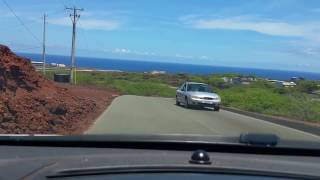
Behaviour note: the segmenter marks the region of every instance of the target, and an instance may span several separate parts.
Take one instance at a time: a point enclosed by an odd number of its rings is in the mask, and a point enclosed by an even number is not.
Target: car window
[[[187,84],[184,84],[182,87],[181,91],[185,91],[186,89]]]
[[[203,92],[212,92],[211,88],[207,85],[203,84],[188,84],[187,91]]]

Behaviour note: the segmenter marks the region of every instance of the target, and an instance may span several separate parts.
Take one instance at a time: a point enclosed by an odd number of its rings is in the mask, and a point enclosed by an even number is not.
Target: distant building
[[[292,87],[296,86],[296,83],[294,82],[280,81],[279,80],[276,84],[281,87]]]
[[[301,77],[291,77],[290,80],[292,82],[297,82],[303,80],[305,80],[305,78]]]
[[[225,83],[234,84],[239,84],[248,85],[252,83],[250,82],[256,81],[256,79],[252,77],[235,77],[231,78],[227,77],[224,77],[222,78]]]
[[[314,94],[320,95],[320,90],[316,90],[311,93]]]
[[[166,71],[160,71],[154,70],[150,72],[150,74],[155,75],[162,74],[166,74]]]
[[[43,66],[43,62],[37,61],[31,61],[31,64],[37,69],[41,69]]]
[[[64,68],[67,66],[65,64],[51,63],[50,64],[51,67],[57,67]]]
[[[267,80],[268,82],[273,83],[278,83],[280,81],[278,80]]]
[[[231,78],[225,77],[222,78],[225,83],[230,83]]]
[[[64,64],[57,64],[56,68],[57,67],[65,68],[67,66]]]

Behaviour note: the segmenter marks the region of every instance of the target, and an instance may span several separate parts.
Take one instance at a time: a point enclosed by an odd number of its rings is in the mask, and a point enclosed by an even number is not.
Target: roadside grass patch
[[[222,99],[222,104],[229,107],[233,107],[248,111],[271,115],[290,117],[296,119],[300,119],[313,122],[320,122],[320,103],[311,100],[308,96],[301,93],[295,93],[299,95],[299,96],[292,94],[280,94],[271,89],[255,87],[247,87],[239,86],[221,90],[218,92]]]

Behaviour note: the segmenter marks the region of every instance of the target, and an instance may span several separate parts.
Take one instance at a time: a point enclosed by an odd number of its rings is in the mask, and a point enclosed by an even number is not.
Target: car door
[[[185,88],[185,82],[177,91],[177,97],[179,102],[183,102],[184,98],[183,100]]]
[[[186,103],[186,98],[185,98],[187,95],[187,86],[188,88],[187,83],[185,83],[183,87],[181,98],[182,102]]]

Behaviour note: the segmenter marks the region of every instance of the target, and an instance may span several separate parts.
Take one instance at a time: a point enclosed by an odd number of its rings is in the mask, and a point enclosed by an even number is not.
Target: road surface
[[[188,109],[175,105],[175,100],[171,98],[167,98],[147,97],[126,95],[116,98],[106,111],[102,114],[86,133],[89,134],[177,134],[208,135],[231,136],[238,136],[242,133],[247,132],[274,133],[284,139],[307,140],[320,140],[320,137],[312,134],[287,127],[254,118],[239,114],[223,110],[216,112],[210,110],[196,109]]]

